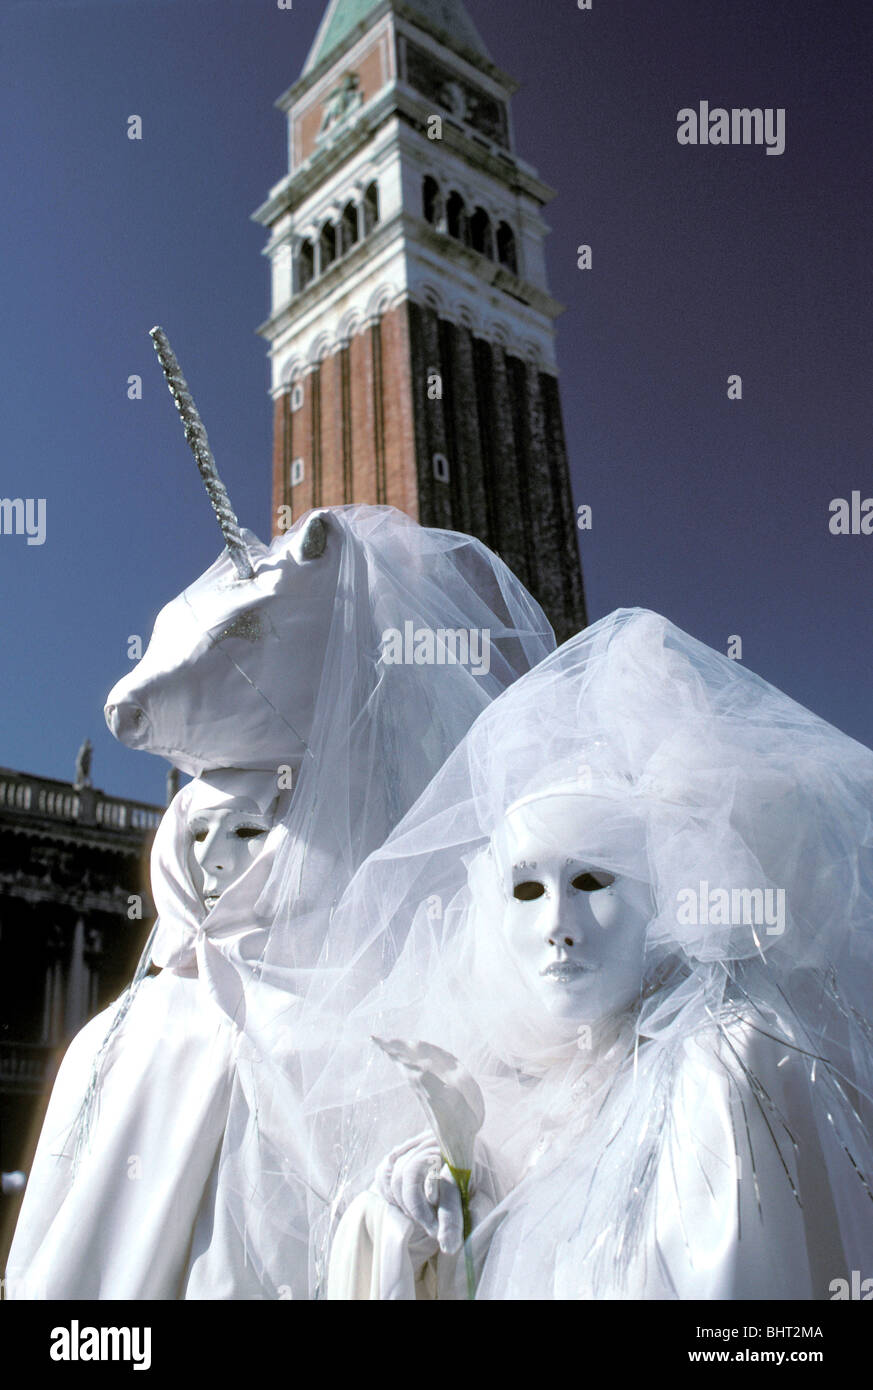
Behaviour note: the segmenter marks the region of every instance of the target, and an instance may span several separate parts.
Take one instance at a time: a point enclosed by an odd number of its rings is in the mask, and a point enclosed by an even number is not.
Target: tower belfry
[[[427,525],[475,534],[499,554],[542,603],[561,639],[585,625],[586,615],[554,354],[554,321],[561,310],[548,291],[541,210],[554,194],[515,153],[510,98],[518,85],[493,63],[461,0],[331,0],[300,78],[277,102],[288,121],[289,171],[253,216],[270,231],[271,316],[259,330],[270,344],[274,413],[273,524],[315,506],[357,502],[392,504]]]

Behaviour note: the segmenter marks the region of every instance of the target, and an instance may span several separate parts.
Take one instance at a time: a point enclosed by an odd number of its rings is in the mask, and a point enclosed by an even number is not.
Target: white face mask
[[[269,819],[260,815],[256,804],[240,797],[227,806],[198,810],[189,818],[188,827],[190,836],[189,865],[195,890],[208,911],[212,910],[223,892],[240,877],[260,851],[270,826]]]
[[[645,932],[653,910],[649,885],[614,875],[580,856],[574,847],[596,839],[596,802],[579,796],[556,794],[525,803],[510,811],[501,832],[500,857],[504,864],[506,903],[503,926],[509,949],[534,992],[552,1016],[581,1025],[598,1023],[629,1006],[639,996],[642,982]]]
[[[187,822],[188,838],[188,864],[194,889],[207,911],[214,908],[222,894],[241,877],[261,851],[274,820],[275,778],[258,773],[235,772],[209,774],[198,781],[190,803]]]

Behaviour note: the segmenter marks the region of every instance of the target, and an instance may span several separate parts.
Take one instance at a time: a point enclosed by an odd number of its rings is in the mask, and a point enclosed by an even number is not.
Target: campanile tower
[[[331,0],[300,78],[276,103],[288,119],[289,171],[253,216],[268,230],[272,280],[271,316],[259,331],[269,341],[274,405],[273,516],[352,501],[395,505],[424,524],[472,533],[494,549],[542,603],[561,640],[586,624],[585,606],[554,353],[554,321],[561,309],[548,292],[541,210],[554,194],[516,154],[509,101],[517,84],[493,63],[461,0]]]

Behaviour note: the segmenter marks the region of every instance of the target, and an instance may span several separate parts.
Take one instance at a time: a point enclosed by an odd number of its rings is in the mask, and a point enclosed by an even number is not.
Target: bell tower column
[[[585,625],[586,614],[554,347],[554,323],[561,311],[547,285],[542,211],[554,194],[515,153],[510,109],[515,83],[493,63],[461,0],[331,0],[301,77],[277,102],[288,124],[289,170],[254,216],[270,233],[266,251],[272,265],[272,310],[260,331],[269,343],[274,407],[273,502],[277,529],[312,506],[358,502],[392,504],[424,523],[473,533],[497,551],[542,602],[561,639]]]

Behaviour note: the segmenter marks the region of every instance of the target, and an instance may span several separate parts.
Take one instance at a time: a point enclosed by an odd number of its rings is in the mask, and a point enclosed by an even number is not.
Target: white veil
[[[620,610],[573,638],[487,708],[405,819],[351,880],[331,925],[323,972],[303,1013],[310,1041],[305,1104],[322,1149],[340,1155],[330,1204],[313,1225],[313,1283],[322,1292],[327,1251],[338,1216],[386,1153],[423,1128],[417,1100],[369,1035],[434,1043],[455,1053],[479,1081],[487,1099],[484,1153],[508,1191],[477,1247],[480,1298],[616,1296],[616,1290],[653,1286],[654,1273],[639,1274],[645,1250],[664,1259],[659,1239],[648,1241],[663,1179],[662,1155],[680,1153],[683,1142],[695,1183],[710,1182],[709,1160],[689,1141],[707,1086],[724,1089],[718,1144],[730,1151],[729,1221],[741,1207],[747,1244],[755,1224],[784,1236],[763,1256],[751,1297],[780,1296],[786,1290],[821,1286],[822,1270],[866,1268],[873,1250],[873,754],[742,667],[645,610]],[[639,1004],[595,1041],[594,1065],[573,1030],[553,1020],[532,996],[500,937],[507,888],[500,833],[508,809],[522,797],[573,789],[596,809],[583,838],[563,847],[618,878],[652,885],[652,908]],[[821,1266],[793,1284],[790,1254],[812,1222],[803,1180],[820,1208]],[[688,1089],[689,1046],[706,1037],[726,1061]],[[661,1268],[655,1296],[688,1296]],[[756,903],[782,904],[781,917],[756,915]],[[753,1063],[759,1049],[776,1048],[779,1063]],[[682,1207],[682,1183],[671,1188],[672,1205]]]
[[[213,939],[208,954],[210,987],[219,999],[233,1000],[233,1016],[240,1029],[233,1090],[217,1176],[215,1260],[249,1269],[255,1297],[298,1296],[305,1291],[308,1200],[330,1182],[330,1175],[306,1169],[306,1127],[299,1108],[299,1007],[321,953],[331,910],[358,864],[381,843],[482,710],[497,694],[554,648],[553,634],[540,608],[497,556],[472,537],[422,527],[390,507],[350,506],[320,510],[327,543],[314,559],[301,554],[312,513],[266,549],[245,533],[255,578],[240,581],[227,554],[161,614],[142,666],[110,696],[110,710],[135,697],[139,709],[130,739],[137,747],[163,754],[194,774],[222,766],[294,768],[294,790],[262,853],[270,872],[251,910],[250,928]],[[448,659],[452,633],[477,634],[467,660]],[[386,640],[399,633],[401,660],[386,660]],[[176,820],[184,811],[184,795],[166,813]]]

